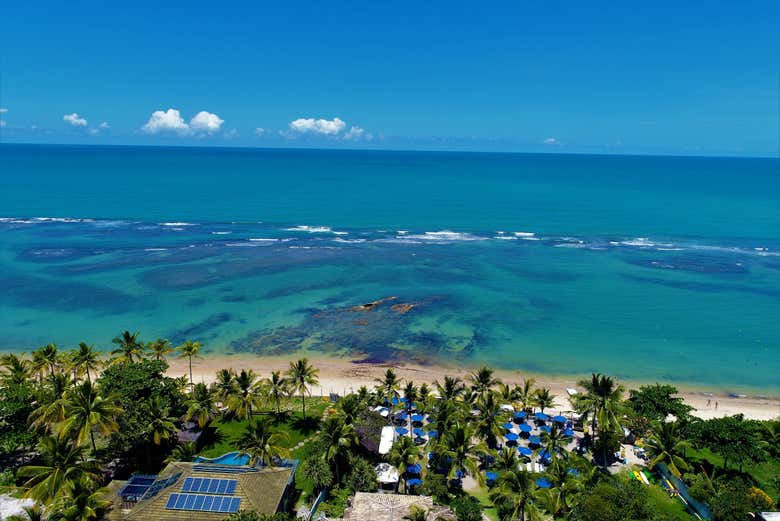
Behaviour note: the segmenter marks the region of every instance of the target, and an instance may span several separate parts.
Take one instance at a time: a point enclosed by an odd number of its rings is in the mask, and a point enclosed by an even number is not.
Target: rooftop
[[[449,512],[446,508],[434,506],[432,498],[427,496],[420,496],[358,492],[352,500],[352,504],[344,513],[343,521],[402,521],[409,513],[412,506],[417,506],[428,511],[430,521],[439,517],[446,519]]]

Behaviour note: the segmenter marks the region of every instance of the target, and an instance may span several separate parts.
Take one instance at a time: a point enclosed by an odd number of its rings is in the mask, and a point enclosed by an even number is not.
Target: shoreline
[[[315,353],[300,352],[293,356],[264,356],[240,354],[210,354],[193,360],[192,365],[194,382],[212,383],[217,369],[232,368],[237,371],[250,368],[261,377],[266,377],[274,370],[286,371],[291,360],[307,357],[312,365],[319,370],[320,385],[312,389],[312,395],[335,393],[342,395],[357,390],[362,384],[370,388],[376,384],[375,379],[381,377],[388,368],[393,368],[400,380],[412,379],[417,385],[424,383],[431,384],[445,375],[457,376],[465,380],[473,368],[440,364],[423,365],[405,362],[357,362],[355,358],[331,356]],[[694,407],[693,415],[706,419],[742,413],[746,418],[760,420],[780,419],[780,397],[752,395],[732,397],[721,390],[706,390],[700,387],[665,381],[658,383],[675,385],[687,404]],[[582,389],[576,384],[580,377],[525,373],[520,371],[495,369],[496,376],[506,383],[519,383],[525,378],[534,378],[538,387],[549,387],[556,397],[554,409],[560,411],[571,410],[566,388]],[[168,358],[168,376],[177,377],[189,375],[188,360],[180,358]],[[619,380],[626,388],[655,383],[626,380]]]

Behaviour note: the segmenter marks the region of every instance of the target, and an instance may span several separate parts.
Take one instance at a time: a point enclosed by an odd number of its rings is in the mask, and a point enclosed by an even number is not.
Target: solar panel
[[[184,480],[182,487],[182,492],[209,494],[230,495],[234,493],[237,485],[237,480],[232,480],[209,478],[195,478],[189,477]]]
[[[239,510],[242,498],[234,496],[213,496],[200,494],[172,493],[167,502],[165,508],[169,510],[178,510],[197,511],[227,513],[232,513]]]

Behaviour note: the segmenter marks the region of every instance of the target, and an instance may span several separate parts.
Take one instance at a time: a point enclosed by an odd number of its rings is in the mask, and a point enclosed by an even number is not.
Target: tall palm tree
[[[0,356],[0,366],[3,372],[0,372],[0,379],[3,383],[13,385],[18,385],[26,383],[30,378],[32,374],[31,365],[29,360],[20,357],[13,353],[9,353]]]
[[[236,373],[232,368],[222,369],[218,370],[215,376],[215,380],[211,385],[214,396],[220,401],[225,402],[235,393],[236,382],[235,381]]]
[[[253,465],[259,464],[269,466],[275,461],[285,456],[288,451],[280,445],[283,435],[279,433],[272,432],[270,423],[265,418],[256,420],[248,424],[245,431],[238,441],[237,445],[240,451],[250,456],[250,464]]]
[[[164,361],[167,355],[172,354],[175,350],[168,339],[158,338],[156,340],[149,342],[146,346],[147,348],[157,361]]]
[[[553,489],[539,490],[540,498],[547,511],[557,518],[565,516],[576,502],[576,499],[584,488],[584,484],[571,473],[568,465],[558,462],[548,467],[547,474],[553,485]]]
[[[536,507],[537,495],[535,483],[530,473],[523,470],[514,469],[503,473],[499,478],[497,485],[490,494],[491,500],[497,508],[502,521],[521,521],[541,519],[540,513]]]
[[[228,398],[228,406],[232,414],[241,419],[251,418],[253,412],[253,408],[259,407],[262,396],[262,389],[258,377],[253,370],[242,369],[240,373],[235,378],[234,392]]]
[[[400,437],[393,445],[388,455],[388,460],[392,465],[398,469],[399,475],[403,480],[404,484],[404,493],[407,488],[406,480],[406,473],[409,467],[416,464],[420,461],[420,449],[410,437]]]
[[[181,345],[176,348],[180,353],[180,358],[188,358],[189,363],[189,367],[190,387],[193,387],[194,383],[193,381],[192,364],[192,360],[197,357],[200,350],[202,346],[199,342],[187,340]]]
[[[568,455],[565,451],[562,454],[561,449],[566,445],[567,439],[564,435],[560,427],[557,423],[553,423],[548,434],[545,434],[543,438],[544,447],[552,463],[555,464],[559,457]]]
[[[322,454],[322,458],[330,464],[336,478],[335,483],[340,483],[340,467],[350,453],[351,448],[359,443],[354,429],[351,423],[346,423],[343,417],[339,416],[330,416],[322,423],[320,433],[318,437],[319,442],[323,450]]]
[[[72,387],[73,381],[70,375],[65,372],[59,372],[52,375],[41,388],[41,396],[39,400],[40,405],[30,414],[29,420],[31,427],[42,430],[44,432],[51,432],[54,425],[64,421],[66,414],[66,394]]]
[[[501,400],[505,403],[512,404],[517,401],[518,395],[518,387],[505,383],[500,383],[498,387],[498,395]]]
[[[272,371],[271,376],[265,380],[265,391],[268,397],[274,402],[276,410],[277,417],[281,415],[281,399],[289,395],[290,389],[288,379],[282,376],[280,371]]]
[[[489,447],[495,447],[496,438],[503,434],[502,420],[500,418],[500,406],[496,401],[494,393],[490,393],[478,399],[475,405],[475,410],[479,412],[476,421],[476,433],[480,438],[486,442]]]
[[[30,507],[23,507],[24,514],[18,514],[7,517],[5,521],[44,521],[46,518],[43,509],[37,504]]]
[[[517,451],[511,447],[505,447],[500,451],[498,452],[495,461],[495,467],[501,471],[513,470],[518,468],[519,460]]]
[[[118,431],[119,427],[116,418],[122,412],[122,408],[115,404],[116,400],[110,396],[105,398],[99,395],[93,386],[89,381],[85,381],[70,390],[65,394],[65,418],[62,428],[62,433],[66,435],[73,433],[77,444],[83,444],[89,439],[91,443],[93,452],[97,451],[94,436],[94,430],[98,429],[103,435]]]
[[[405,406],[408,412],[414,405],[414,403],[418,400],[419,394],[418,389],[415,385],[413,381],[409,380],[406,384],[404,388],[404,397],[406,400]]]
[[[545,409],[553,406],[554,404],[555,396],[551,392],[549,388],[542,388],[537,390],[536,390],[534,398],[535,403],[540,409],[543,414]]]
[[[494,376],[494,371],[486,366],[483,366],[471,374],[469,378],[471,383],[472,392],[481,398],[494,387],[500,383],[500,380]]]
[[[44,504],[49,504],[58,497],[70,494],[78,482],[85,479],[93,481],[98,478],[98,465],[93,461],[87,461],[84,457],[84,447],[72,443],[68,439],[61,437],[43,436],[39,442],[39,451],[43,461],[41,465],[31,465],[22,467],[17,471],[17,476],[26,480],[24,486],[28,488],[24,495]]]
[[[51,521],[94,521],[99,519],[103,519],[103,515],[111,505],[111,501],[106,499],[108,495],[106,488],[94,489],[91,482],[84,480],[80,480],[75,483],[71,493],[67,496],[60,498],[55,505],[56,511],[50,518]]]
[[[691,443],[682,438],[680,431],[678,422],[669,422],[659,423],[655,422],[651,434],[646,441],[645,448],[650,457],[649,467],[652,468],[659,463],[664,462],[672,473],[680,478],[681,472],[689,470],[689,466],[685,458],[686,449],[691,448]]]
[[[95,347],[82,342],[79,345],[78,350],[74,351],[71,357],[71,362],[76,376],[86,375],[87,380],[91,382],[91,372],[95,372],[100,368],[101,364],[100,359],[101,353],[93,348]]]
[[[61,364],[61,361],[57,346],[53,343],[50,343],[32,352],[32,369],[39,377],[39,379],[47,375],[54,375]]]
[[[143,358],[144,345],[139,339],[139,332],[130,332],[125,330],[118,336],[112,339],[112,343],[118,347],[110,352],[116,357],[111,362],[123,364],[133,363]]]
[[[176,418],[170,415],[170,408],[166,406],[160,396],[153,396],[148,402],[149,419],[148,427],[152,440],[155,445],[161,445],[163,441],[171,440],[177,431],[175,423]]]
[[[452,479],[458,471],[468,472],[479,481],[483,479],[481,474],[478,469],[478,464],[487,453],[487,448],[481,443],[475,443],[475,432],[471,426],[461,422],[455,422],[444,434],[441,439],[442,456],[449,459],[451,463],[448,476]]]
[[[419,387],[417,400],[418,404],[417,409],[422,413],[426,413],[431,404],[431,390],[427,383],[424,383]]]
[[[310,393],[310,386],[314,386],[319,383],[318,376],[319,370],[310,365],[307,358],[303,358],[294,362],[290,362],[290,369],[286,372],[292,389],[301,395],[302,403],[302,414],[304,419],[306,418],[305,403],[305,396]]]
[[[442,383],[436,382],[435,384],[440,398],[445,401],[453,401],[462,397],[465,392],[465,386],[460,378],[456,377],[445,376]]]
[[[201,429],[208,425],[217,416],[217,410],[213,393],[208,388],[204,383],[197,383],[194,387],[185,403],[187,410],[184,417],[189,421],[195,420]]]
[[[386,405],[390,404],[393,398],[399,398],[399,393],[400,381],[392,368],[388,368],[382,378],[376,378],[376,393],[378,397],[382,399],[383,403]]]
[[[624,388],[612,378],[601,374],[594,373],[590,380],[583,380],[578,383],[585,388],[586,393],[579,395],[575,402],[575,408],[584,415],[590,415],[594,433],[598,424],[599,437],[604,432],[617,432],[620,428],[619,415],[622,409],[622,397]],[[603,463],[606,464],[606,454],[603,453]],[[605,445],[604,452],[607,450]]]
[[[517,390],[517,399],[520,403],[523,410],[529,411],[535,402],[536,393],[535,386],[535,379],[524,379],[522,386],[519,386]]]

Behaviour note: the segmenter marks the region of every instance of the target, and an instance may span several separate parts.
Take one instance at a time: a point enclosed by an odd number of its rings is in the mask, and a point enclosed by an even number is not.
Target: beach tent
[[[520,427],[519,427],[522,432],[529,433],[533,430],[532,429],[531,425],[527,424],[521,424]]]
[[[390,426],[384,426],[381,431],[379,448],[378,451],[380,455],[384,455],[389,453],[392,447],[394,439],[394,429]]]

